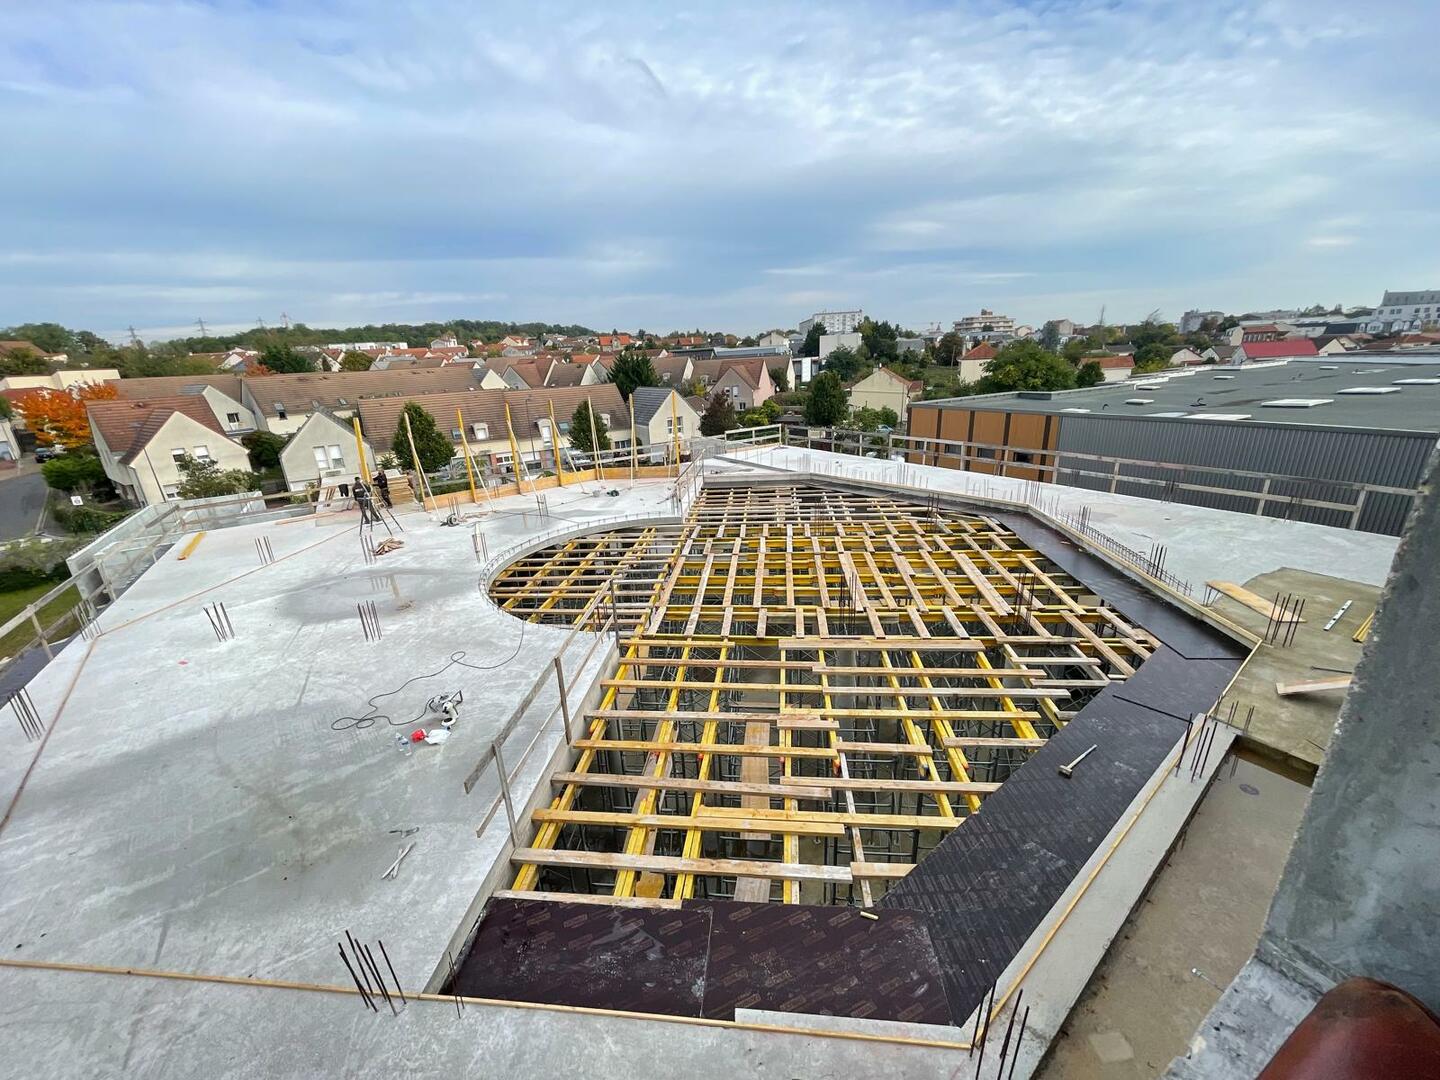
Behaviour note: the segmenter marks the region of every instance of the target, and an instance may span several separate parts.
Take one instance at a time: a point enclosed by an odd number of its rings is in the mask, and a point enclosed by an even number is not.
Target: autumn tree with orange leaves
[[[68,390],[41,390],[27,395],[15,408],[24,417],[27,427],[35,434],[38,445],[74,448],[93,442],[86,404],[92,401],[112,400],[118,397],[116,387],[106,384],[79,384]]]

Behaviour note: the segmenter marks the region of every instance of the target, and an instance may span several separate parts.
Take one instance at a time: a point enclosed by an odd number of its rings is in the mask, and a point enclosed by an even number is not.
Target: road
[[[0,481],[0,541],[7,541],[30,535],[36,527],[45,499],[47,489],[43,476],[37,470]]]

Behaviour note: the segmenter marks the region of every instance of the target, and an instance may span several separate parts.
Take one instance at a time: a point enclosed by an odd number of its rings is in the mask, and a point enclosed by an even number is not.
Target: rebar
[[[10,696],[8,702],[27,741],[33,742],[43,737],[45,730],[26,688],[22,688]]]

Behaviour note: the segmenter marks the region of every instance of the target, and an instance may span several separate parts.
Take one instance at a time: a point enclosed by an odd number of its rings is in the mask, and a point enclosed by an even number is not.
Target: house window
[[[287,419],[287,411],[285,406],[281,403],[275,402],[273,405],[276,413],[277,419],[282,420]]]
[[[611,415],[603,411],[600,415],[601,423],[608,429],[611,424]]]
[[[1023,451],[1013,451],[1013,458],[1014,462],[1020,464],[1029,464],[1033,463],[1034,458],[1031,453]]]
[[[176,448],[171,450],[172,459],[178,463],[186,457],[186,452],[184,448]]]
[[[328,457],[324,446],[314,446],[312,450],[316,467],[318,471],[324,473],[329,467]]]
[[[233,427],[238,427],[241,422],[239,413],[231,412],[226,415],[227,424]]]
[[[344,470],[344,459],[340,445],[332,444],[328,446],[331,468]]]
[[[488,425],[484,423],[474,423],[472,427],[473,434],[476,439],[482,441],[488,440]]]
[[[204,461],[209,459],[208,446],[193,446],[192,455],[197,461]]]
[[[462,439],[463,433],[463,429],[456,427],[458,428],[452,428],[452,441],[458,442]]]
[[[666,435],[673,435],[677,433],[677,420],[673,417],[666,417]],[[684,422],[681,418],[678,423],[678,433],[684,435]]]

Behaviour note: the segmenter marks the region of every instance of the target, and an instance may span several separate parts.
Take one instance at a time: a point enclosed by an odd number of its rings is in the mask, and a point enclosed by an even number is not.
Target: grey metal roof
[[[1087,413],[1099,416],[1192,418],[1241,423],[1271,423],[1440,433],[1440,382],[1407,382],[1403,380],[1440,380],[1439,351],[1400,356],[1381,354],[1363,359],[1324,357],[1243,366],[1205,365],[1167,371],[1075,391],[1027,391],[946,399],[922,403],[926,406],[1062,415]],[[1283,400],[1321,402],[1310,406],[1279,407],[1263,403]],[[1373,388],[1384,392],[1352,393],[1357,388]]]
[[[672,390],[668,387],[637,387],[632,394],[636,424],[647,424],[661,407],[667,403]]]

